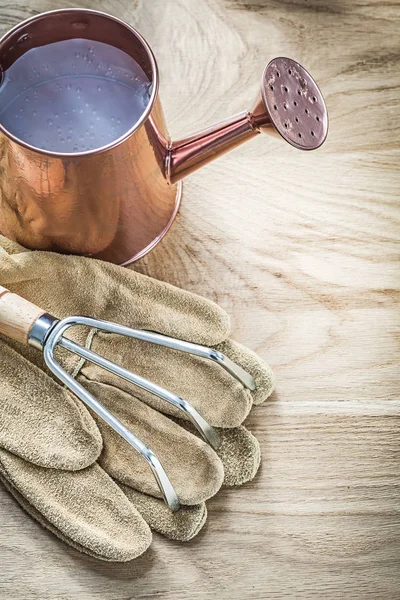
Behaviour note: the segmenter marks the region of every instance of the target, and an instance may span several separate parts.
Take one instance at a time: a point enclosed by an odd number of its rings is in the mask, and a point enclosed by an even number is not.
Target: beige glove
[[[223,443],[217,452],[199,438],[189,423],[182,420],[182,413],[164,401],[76,356],[60,351],[59,359],[64,367],[158,455],[183,506],[177,513],[172,513],[165,504],[147,463],[105,423],[90,413],[81,402],[54,379],[45,366],[39,351],[2,338],[0,342],[0,448],[0,476],[6,486],[28,512],[59,537],[76,548],[103,560],[127,561],[144,552],[151,542],[151,528],[173,539],[186,540],[196,535],[206,520],[205,501],[217,493],[221,485],[240,485],[253,478],[260,463],[259,443],[242,425],[253,405],[264,401],[272,391],[273,381],[270,369],[251,351],[228,339],[229,323],[226,313],[212,302],[164,283],[113,265],[90,259],[43,252],[30,252],[0,236],[0,284],[60,318],[76,314],[87,315],[213,347],[223,352],[254,376],[258,388],[252,393],[217,365],[203,359],[152,344],[83,328],[70,330],[73,339],[188,400],[209,423],[218,429]]]

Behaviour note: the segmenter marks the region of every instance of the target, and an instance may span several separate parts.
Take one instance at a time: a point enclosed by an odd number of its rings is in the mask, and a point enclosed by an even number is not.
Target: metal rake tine
[[[211,445],[214,449],[218,449],[220,445],[220,438],[218,433],[198,412],[191,404],[179,396],[152,382],[124,368],[67,338],[63,337],[63,333],[70,327],[78,325],[86,325],[100,329],[103,329],[103,323],[109,327],[105,331],[119,332],[120,327],[119,325],[82,316],[73,316],[62,320],[53,328],[50,335],[46,340],[46,347],[50,345],[53,350],[57,344],[69,351],[76,354],[114,374],[154,394],[173,405],[184,412],[199,432],[205,441]]]
[[[221,352],[205,346],[181,340],[161,334],[144,330],[131,328],[114,323],[88,317],[71,317],[80,320],[81,324],[101,329],[107,332],[114,333],[152,343],[205,358],[217,363],[248,389],[254,391],[256,388],[256,383],[253,377],[241,367]]]
[[[154,452],[147,446],[136,436],[132,432],[77,381],[62,368],[55,359],[53,354],[53,350],[59,336],[59,325],[63,323],[61,321],[51,332],[43,349],[44,357],[47,366],[62,382],[114,430],[134,448],[148,463],[156,480],[165,501],[171,511],[176,512],[180,507],[179,499],[160,461]]]
[[[58,345],[107,370],[159,397],[185,412],[205,441],[209,443],[215,450],[220,446],[220,439],[217,432],[198,412],[191,404],[179,396],[152,382],[122,367],[90,350],[83,347],[66,338],[62,337],[58,340]]]

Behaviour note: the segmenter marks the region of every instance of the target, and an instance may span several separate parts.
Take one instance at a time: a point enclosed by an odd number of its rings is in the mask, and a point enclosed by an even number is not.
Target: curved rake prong
[[[67,318],[74,321],[71,325],[81,324],[96,328],[110,333],[114,333],[152,343],[198,356],[216,362],[247,388],[253,391],[256,389],[256,384],[254,379],[251,375],[221,352],[209,347],[181,340],[157,333],[128,327],[102,320],[80,316]]]
[[[214,449],[218,449],[220,443],[220,439],[217,432],[197,411],[192,405],[177,395],[154,383],[128,370],[66,338],[62,337],[58,340],[58,345],[107,370],[159,397],[185,412],[205,441],[209,443]]]
[[[58,322],[52,330],[50,335],[46,340],[46,347],[51,346],[53,350],[56,345],[63,347],[67,350],[80,356],[112,373],[152,393],[183,411],[199,432],[203,439],[207,442],[216,450],[220,447],[220,438],[218,433],[198,412],[191,404],[179,396],[152,382],[124,368],[63,336],[66,330],[72,326],[83,325],[121,334],[126,335],[121,329],[130,331],[129,329],[115,324],[87,317],[79,316],[71,316]]]
[[[160,461],[153,451],[149,448],[136,436],[118,419],[110,412],[91,394],[78,382],[62,368],[54,358],[53,350],[63,332],[70,324],[65,325],[61,320],[52,330],[47,339],[43,349],[44,358],[47,366],[64,384],[124,439],[147,461],[157,482],[159,488],[168,507],[174,512],[178,510],[180,506],[178,497]]]

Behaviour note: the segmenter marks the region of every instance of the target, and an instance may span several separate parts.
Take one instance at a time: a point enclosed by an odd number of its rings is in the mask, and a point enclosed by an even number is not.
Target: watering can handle
[[[0,333],[7,337],[26,344],[28,343],[28,337],[32,327],[39,317],[46,313],[45,311],[2,286],[0,286]]]

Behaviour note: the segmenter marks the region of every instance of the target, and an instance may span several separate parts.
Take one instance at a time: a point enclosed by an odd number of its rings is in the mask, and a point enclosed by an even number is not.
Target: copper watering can
[[[158,93],[159,79],[157,65],[151,49],[141,35],[129,25],[110,15],[86,9],[63,9],[40,14],[16,26],[0,40],[0,72],[5,72],[18,58],[31,49],[59,41],[80,38],[106,43],[125,52],[138,63],[152,85],[147,105],[137,122],[119,138],[94,150],[63,153],[46,150],[29,144],[10,131],[0,122],[0,233],[28,247],[91,256],[124,265],[142,257],[160,241],[169,229],[179,209],[182,178],[261,132],[276,134],[297,148],[307,150],[317,149],[326,139],[328,124],[326,107],[320,91],[309,73],[295,61],[285,58],[274,59],[265,67],[257,100],[251,108],[188,138],[173,142],[169,138]]]

